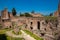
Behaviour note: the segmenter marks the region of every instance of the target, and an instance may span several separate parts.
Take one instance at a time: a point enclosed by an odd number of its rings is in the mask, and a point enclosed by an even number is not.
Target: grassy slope
[[[37,40],[44,40],[31,32],[27,30],[24,30],[25,32]]]
[[[23,40],[23,38],[15,38],[7,36],[7,40]]]
[[[23,40],[23,38],[15,38],[7,36],[7,40]],[[5,34],[5,32],[8,30],[0,30],[0,35]],[[21,32],[18,33],[21,34]]]
[[[5,34],[6,30],[0,30],[0,34]]]

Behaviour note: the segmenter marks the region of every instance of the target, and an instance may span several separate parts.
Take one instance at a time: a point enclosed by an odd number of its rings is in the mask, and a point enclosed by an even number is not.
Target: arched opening
[[[38,20],[37,24],[37,28],[40,29],[40,22]]]
[[[10,27],[11,29],[11,26]]]
[[[33,23],[34,22],[31,22],[31,26]]]
[[[46,33],[41,33],[41,36],[44,36],[45,34]]]
[[[60,11],[59,13],[59,18],[60,16]]]
[[[33,28],[34,27],[30,27],[31,31]]]
[[[33,29],[32,24],[33,26],[33,22],[30,22],[31,26],[30,27],[31,31]]]
[[[4,20],[1,21],[4,22]]]
[[[25,28],[27,28],[27,24],[25,24]]]

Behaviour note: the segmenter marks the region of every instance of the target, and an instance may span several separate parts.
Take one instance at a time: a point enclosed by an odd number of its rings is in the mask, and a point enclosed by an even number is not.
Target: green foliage
[[[6,30],[0,30],[0,34],[5,34]]]
[[[20,16],[31,17],[32,17],[32,15],[28,13],[23,13],[25,14],[20,14]]]
[[[19,30],[18,35],[21,35],[23,33],[20,31]],[[12,32],[13,34],[17,34],[13,31]]]
[[[20,13],[20,16],[24,16],[25,15]]]
[[[31,17],[33,16],[28,13],[25,13],[25,16],[27,17]]]
[[[13,34],[17,34],[13,31],[12,32]]]
[[[23,32],[19,31],[19,35],[23,34],[21,33]]]
[[[23,40],[23,38],[15,38],[7,36],[7,40]]]
[[[16,24],[17,26],[16,22],[12,22],[13,29],[14,28],[16,28]]]
[[[58,18],[57,17],[49,16],[45,16],[45,20],[49,21],[50,20],[54,21]]]
[[[53,12],[52,14],[51,12],[49,16],[53,16]]]
[[[8,31],[12,29],[10,28],[4,28],[4,30]]]
[[[7,39],[5,40],[23,40],[23,38],[14,38],[7,35],[6,36]],[[0,30],[0,34],[1,36],[2,34],[2,38],[0,35],[0,40],[1,39],[4,37],[3,33],[4,35],[7,30]],[[21,35],[22,33],[20,30],[19,34]]]
[[[35,11],[33,9],[31,13],[35,13]]]
[[[25,32],[37,40],[44,40],[31,32],[27,30],[24,30]]]
[[[13,17],[14,16],[16,15],[16,11],[14,7],[12,10]]]

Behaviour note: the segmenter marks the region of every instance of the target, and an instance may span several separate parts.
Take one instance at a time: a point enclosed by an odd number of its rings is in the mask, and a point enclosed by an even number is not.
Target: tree
[[[20,12],[20,15],[21,17],[25,15]]]
[[[31,17],[33,16],[27,12],[23,14],[21,13],[20,12],[20,16]]]
[[[53,12],[52,14],[51,12],[49,16],[53,16]]]
[[[32,9],[31,13],[35,13],[34,9],[33,11]]]
[[[25,16],[28,17],[32,17],[32,15],[28,13],[25,13]]]
[[[21,17],[25,15],[21,13],[20,14]]]
[[[16,11],[14,7],[12,10],[13,17],[14,16],[16,16]]]

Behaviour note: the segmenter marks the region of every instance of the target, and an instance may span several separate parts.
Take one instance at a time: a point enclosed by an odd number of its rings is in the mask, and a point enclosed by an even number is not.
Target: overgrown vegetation
[[[0,34],[5,34],[6,30],[0,30]]]
[[[52,20],[53,21],[57,19],[57,17],[51,16],[45,16],[45,20]]]
[[[32,17],[32,15],[28,13],[23,13],[25,14],[20,14],[20,16],[31,17]]]
[[[13,16],[16,16],[16,9],[14,8],[13,7],[12,12]]]
[[[57,22],[57,17],[51,16],[46,16],[44,17],[46,22],[46,23],[51,22]]]
[[[43,38],[41,38],[31,32],[27,30],[24,30],[24,32],[25,32],[31,36],[32,37],[36,39],[37,40],[43,40]]]
[[[19,30],[18,35],[21,35],[23,33],[20,31]],[[13,34],[17,34],[13,31],[12,32]]]
[[[7,40],[23,40],[23,38],[15,38],[7,36]]]
[[[23,40],[23,38],[15,38],[5,35],[5,32],[8,30],[0,30],[0,40]],[[21,32],[20,30],[19,35],[23,33]]]

